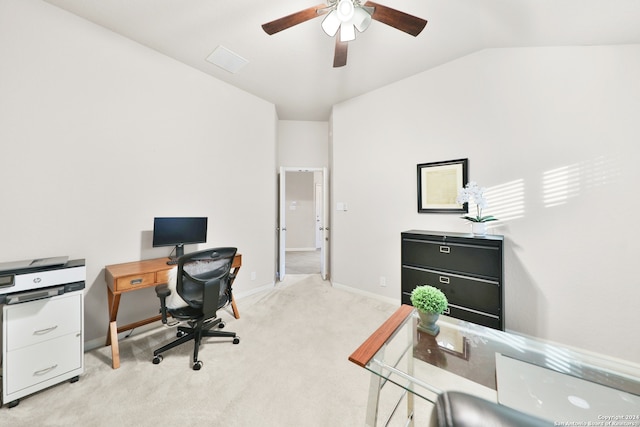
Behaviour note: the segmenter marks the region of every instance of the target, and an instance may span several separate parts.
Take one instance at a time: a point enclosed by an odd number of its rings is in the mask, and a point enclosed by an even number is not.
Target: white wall
[[[633,217],[640,207],[634,188],[640,177],[637,161],[640,155],[640,45],[625,46],[498,49],[482,51],[333,107],[333,200],[348,203],[348,212],[333,212],[332,274],[334,282],[387,297],[400,298],[400,232],[411,229],[469,232],[469,226],[456,215],[416,213],[416,164],[468,157],[470,178],[491,189],[490,206],[485,213],[504,219],[491,230],[505,236],[506,328],[639,362],[640,354],[638,335],[638,303],[640,292],[636,263],[640,233]],[[386,276],[387,287],[379,287],[379,276]],[[554,191],[560,203],[552,204]]]
[[[86,259],[87,271],[86,305],[86,341],[106,336],[108,321],[104,265],[167,255],[171,248],[150,248],[154,216],[208,216],[210,220],[208,242],[200,247],[235,245],[243,255],[243,268],[234,286],[238,296],[274,283],[274,208],[256,215],[255,206],[275,206],[276,180],[271,178],[276,168],[276,113],[273,105],[50,5],[36,0],[0,0],[0,146],[1,152],[0,183],[0,262],[60,255]],[[152,289],[122,297],[119,324],[157,313],[159,305]],[[250,280],[250,272],[256,272],[255,282]],[[246,125],[246,117],[251,117],[251,126]]]
[[[278,166],[289,167],[313,167],[320,168],[329,166],[328,161],[328,122],[310,121],[300,121],[280,120],[277,127],[278,133]]]

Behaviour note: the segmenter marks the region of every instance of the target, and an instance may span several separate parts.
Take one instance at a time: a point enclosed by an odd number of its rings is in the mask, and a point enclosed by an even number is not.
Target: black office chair
[[[215,326],[222,329],[225,323],[216,317],[216,311],[231,302],[231,284],[234,278],[231,272],[231,268],[237,249],[224,247],[204,250],[191,253],[182,256],[178,259],[175,289],[184,302],[180,307],[167,307],[167,297],[172,293],[169,284],[158,285],[155,289],[161,304],[162,323],[167,324],[168,315],[179,321],[186,321],[189,326],[178,326],[177,335],[178,339],[154,351],[153,363],[158,364],[164,359],[161,353],[189,341],[194,340],[193,369],[199,371],[203,363],[198,360],[198,352],[200,343],[203,337],[224,337],[233,338],[233,344],[238,344],[240,340],[235,333],[216,330],[210,330]]]
[[[435,417],[435,426],[440,427],[482,427],[486,426],[497,427],[540,427],[553,426],[554,424],[550,422],[497,403],[488,401],[479,397],[461,392],[453,391],[446,391],[438,395],[432,415],[432,421]]]

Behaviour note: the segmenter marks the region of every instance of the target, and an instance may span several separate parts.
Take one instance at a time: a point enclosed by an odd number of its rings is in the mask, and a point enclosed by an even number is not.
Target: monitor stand
[[[184,255],[184,246],[183,244],[179,244],[175,246],[175,256],[169,256],[169,261],[167,261],[168,266],[169,265],[177,265],[178,263],[178,259],[182,256]]]

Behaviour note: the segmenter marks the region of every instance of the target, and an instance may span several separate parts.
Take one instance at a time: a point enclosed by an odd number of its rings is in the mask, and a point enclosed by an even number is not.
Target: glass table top
[[[385,324],[376,332],[378,344],[369,347],[371,358],[356,360],[359,356],[355,352],[350,359],[377,375],[405,389],[418,396],[433,402],[439,393],[446,390],[466,391],[514,407],[520,405],[518,394],[525,400],[536,390],[540,389],[534,382],[539,380],[543,389],[547,386],[544,382],[560,382],[563,387],[575,380],[586,381],[587,385],[594,384],[606,393],[615,393],[617,398],[622,395],[622,408],[628,411],[624,416],[635,417],[633,425],[640,426],[640,365],[523,335],[496,330],[442,315],[437,322],[440,328],[439,334],[435,337],[417,329],[419,318],[413,307],[404,306],[395,313],[395,324],[387,324],[387,330],[380,334]],[[523,402],[524,412],[536,412],[554,420],[565,420],[560,413],[564,409],[555,409],[552,416],[536,409],[526,410],[528,403]],[[545,392],[536,396],[535,407],[550,407],[551,392]],[[577,390],[569,399],[573,406],[585,405],[591,399],[583,400]],[[542,368],[542,374],[529,370],[529,365],[534,369]],[[551,384],[552,389],[560,390],[560,384]],[[579,384],[571,387],[587,390]],[[609,395],[605,393],[604,401],[610,401]],[[572,397],[581,401],[571,401]],[[599,397],[592,400],[604,400]]]

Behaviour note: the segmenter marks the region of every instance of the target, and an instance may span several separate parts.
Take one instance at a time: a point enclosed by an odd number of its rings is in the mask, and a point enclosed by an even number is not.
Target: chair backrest
[[[184,255],[178,259],[177,281],[176,288],[178,295],[192,308],[201,309],[206,318],[215,314],[216,310],[230,302],[231,268],[237,249],[230,247],[220,247],[194,252]]]

